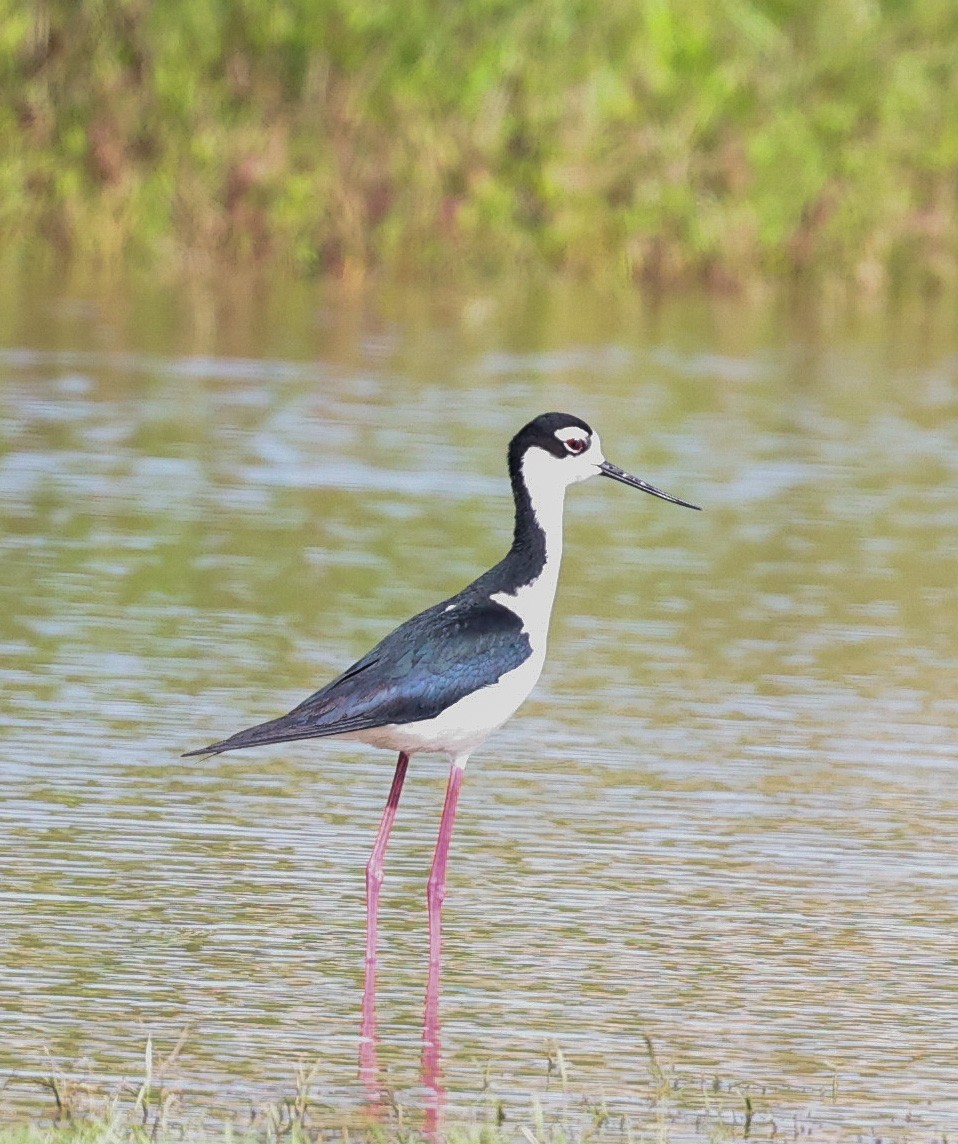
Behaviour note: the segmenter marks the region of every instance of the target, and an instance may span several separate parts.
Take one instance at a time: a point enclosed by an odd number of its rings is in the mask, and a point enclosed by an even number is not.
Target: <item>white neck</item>
[[[557,478],[557,461],[549,454],[537,449],[528,452],[522,462],[522,477],[529,495],[535,519],[545,538],[546,562],[542,575],[548,574],[557,579],[562,556],[563,540],[563,522],[566,485]]]

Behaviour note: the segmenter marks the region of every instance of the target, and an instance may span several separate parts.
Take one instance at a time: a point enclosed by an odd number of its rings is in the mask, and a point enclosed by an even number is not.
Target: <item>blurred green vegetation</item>
[[[192,269],[245,261],[277,260],[301,272],[358,275],[377,267],[399,272],[548,266],[587,277],[610,273],[627,279],[736,285],[758,275],[826,272],[877,290],[906,276],[946,283],[958,277],[958,7],[953,0],[572,0],[32,0],[0,0],[0,237],[8,251],[40,239],[69,255],[107,264],[131,260]]]

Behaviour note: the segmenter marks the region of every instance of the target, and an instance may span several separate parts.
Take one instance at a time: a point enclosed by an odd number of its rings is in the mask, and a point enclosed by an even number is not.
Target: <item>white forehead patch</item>
[[[555,436],[563,443],[570,439],[585,441],[589,440],[589,434],[578,426],[555,430]]]

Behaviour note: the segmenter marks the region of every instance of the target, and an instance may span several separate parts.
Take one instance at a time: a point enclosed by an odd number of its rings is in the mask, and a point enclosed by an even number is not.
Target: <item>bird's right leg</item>
[[[400,752],[390,791],[366,870],[367,929],[366,954],[366,963],[375,962],[377,947],[379,893],[384,877],[384,859],[391,831],[397,810],[410,755]]]

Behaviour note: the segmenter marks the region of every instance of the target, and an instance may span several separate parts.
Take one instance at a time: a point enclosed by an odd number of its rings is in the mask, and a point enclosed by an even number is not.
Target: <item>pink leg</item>
[[[441,911],[445,893],[447,859],[455,818],[458,800],[464,774],[464,759],[461,766],[458,759],[451,768],[441,820],[439,834],[427,887],[428,918],[429,924],[429,962],[431,979],[433,971],[438,972],[441,949]]]
[[[376,962],[379,895],[384,876],[384,858],[397,809],[409,760],[409,754],[400,753],[398,759],[390,791],[366,870],[367,923],[366,958],[367,967]]]
[[[424,1134],[428,1141],[438,1141],[441,1137],[446,1090],[442,1086],[439,1005],[441,958],[441,911],[445,894],[446,870],[457,805],[464,774],[465,758],[455,761],[450,772],[435,853],[427,886],[429,929],[429,961],[424,1015],[422,1073],[423,1084],[431,1093],[426,1113]]]

